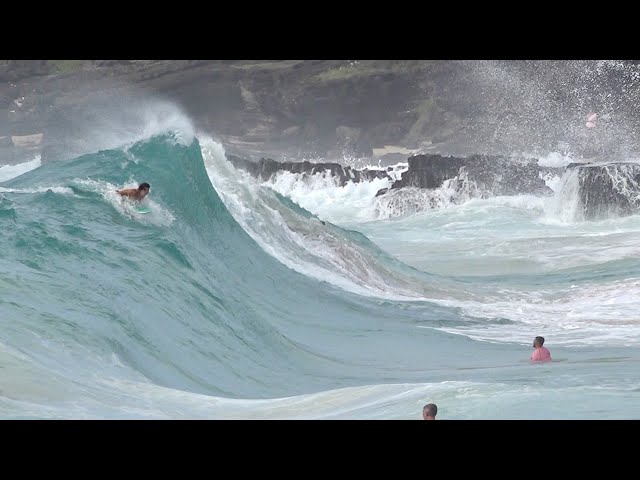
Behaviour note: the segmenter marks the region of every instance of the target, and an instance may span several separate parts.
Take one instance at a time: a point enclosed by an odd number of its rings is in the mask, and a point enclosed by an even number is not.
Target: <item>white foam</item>
[[[117,189],[126,188],[137,188],[138,183],[134,182],[130,182],[124,186],[117,186],[105,181],[97,181],[89,179],[74,179],[72,183],[102,195],[114,208],[122,214],[143,223],[148,223],[163,226],[168,226],[176,219],[171,211],[151,199],[151,194],[144,199],[143,203],[150,207],[152,213],[143,214],[137,211],[138,203],[124,198],[116,192]]]
[[[640,307],[640,279],[628,279],[606,284],[595,284],[577,285],[564,289],[544,289],[524,291],[504,289],[482,297],[480,301],[474,300],[459,301],[439,299],[433,300],[438,304],[461,309],[467,314],[480,318],[500,318],[512,320],[513,324],[493,324],[464,326],[453,328],[443,327],[438,329],[452,333],[462,334],[478,340],[509,343],[530,343],[534,331],[553,340],[552,344],[573,346],[584,345],[637,346],[640,342],[640,322],[636,313]]]
[[[328,172],[320,172],[312,175],[283,171],[277,173],[273,178],[263,183],[281,194],[290,198],[304,208],[320,217],[333,223],[340,223],[352,221],[369,221],[375,219],[372,199],[380,189],[391,187],[391,182],[384,178],[355,183],[350,181],[344,186],[338,186],[337,179]]]
[[[204,136],[200,141],[205,165],[210,181],[231,214],[247,233],[268,253],[290,268],[309,277],[324,281],[348,291],[362,295],[393,299],[420,299],[423,293],[414,291],[411,285],[398,274],[389,270],[375,259],[371,252],[346,238],[339,229],[332,228],[316,219],[308,219],[294,212],[279,201],[272,189],[259,184],[245,172],[237,170],[226,160],[222,145]],[[295,177],[285,176],[289,180]]]
[[[28,189],[10,188],[0,187],[0,193],[20,193],[27,194],[40,193],[44,193],[48,191],[55,193],[67,195],[73,195],[74,193],[72,189],[67,187],[57,186],[41,186],[34,188]]]
[[[391,221],[361,224],[359,230],[399,259],[417,268],[441,275],[438,281],[441,290],[431,289],[430,301],[457,309],[481,320],[468,327],[443,327],[445,331],[488,341],[529,343],[532,331],[548,332],[557,344],[639,345],[640,341],[640,324],[637,320],[637,312],[640,307],[640,285],[634,274],[640,250],[640,215],[586,222],[577,220],[572,210],[577,194],[571,188],[575,173],[572,169],[563,178],[565,185],[554,198],[527,195],[507,197],[475,198],[459,205],[450,204],[442,209],[431,210]],[[512,320],[512,324],[494,323],[495,318]],[[458,276],[473,278],[461,284],[455,281]],[[569,288],[568,279],[579,278]],[[544,282],[545,275],[550,275],[548,284]],[[617,276],[621,268],[625,277]]]
[[[37,168],[41,166],[41,156],[38,154],[33,160],[18,164],[14,165],[7,165],[0,167],[0,183],[17,177],[21,175]]]
[[[353,168],[360,170],[364,170],[381,171],[386,173],[393,181],[400,180],[402,176],[402,174],[408,170],[408,162],[399,162],[393,165],[382,166],[380,161],[377,166],[366,162],[351,162],[347,161],[341,163],[345,165],[349,165]]]
[[[260,419],[421,419],[424,398],[454,399],[459,396],[467,397],[472,389],[484,390],[483,384],[468,382],[451,382],[412,384],[406,383],[356,386],[287,397],[264,399],[236,399],[196,394],[148,383],[111,378],[101,380],[101,384],[118,393],[122,403],[121,416],[145,416],[156,418]]]
[[[558,191],[561,187],[561,176],[554,173],[544,173],[540,172],[539,176],[545,183],[546,186],[551,189],[554,193]]]
[[[90,387],[80,390],[74,381],[74,395],[54,400],[22,395],[0,396],[0,416],[5,418],[118,419],[196,419],[235,420],[362,420],[367,419],[390,420],[422,420],[422,407],[430,400],[438,405],[438,420],[485,419],[583,419],[588,418],[615,419],[636,418],[640,413],[636,396],[639,385],[636,380],[622,382],[616,379],[604,385],[565,384],[561,386],[538,382],[534,385],[510,382],[447,381],[439,382],[366,385],[328,390],[295,396],[261,399],[227,398],[193,393],[150,383],[106,376],[96,376]],[[530,375],[540,375],[540,365],[520,365],[521,371],[531,371]],[[560,363],[544,365],[546,371],[559,368]],[[532,402],[539,408],[530,409]]]
[[[568,165],[574,161],[570,155],[557,152],[551,152],[546,156],[538,158],[538,165],[542,167],[560,168]]]
[[[497,206],[534,211],[542,211],[545,204],[545,198],[527,194],[522,195],[508,196],[499,196],[486,199],[472,199],[464,205],[469,206],[476,204],[485,204],[489,206]]]

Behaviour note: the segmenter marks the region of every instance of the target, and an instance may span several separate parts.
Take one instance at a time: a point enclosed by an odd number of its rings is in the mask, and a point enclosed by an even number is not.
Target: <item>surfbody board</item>
[[[134,207],[134,209],[137,213],[143,214],[146,214],[151,213],[151,209],[147,206],[143,205],[141,205]]]

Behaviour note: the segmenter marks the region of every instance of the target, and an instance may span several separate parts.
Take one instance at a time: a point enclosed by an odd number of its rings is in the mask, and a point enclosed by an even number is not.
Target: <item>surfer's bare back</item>
[[[150,191],[150,187],[149,183],[144,182],[139,185],[137,189],[135,188],[124,189],[116,190],[116,193],[120,194],[121,196],[125,196],[133,200],[140,201],[144,199],[148,195]]]

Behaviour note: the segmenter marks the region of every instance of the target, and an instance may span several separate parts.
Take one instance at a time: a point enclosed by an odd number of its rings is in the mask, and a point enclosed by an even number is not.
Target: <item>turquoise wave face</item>
[[[1,260],[5,274],[0,281],[3,294],[0,306],[4,346],[26,353],[47,375],[53,372],[74,381],[90,384],[88,377],[104,375],[146,380],[162,386],[204,394],[246,398],[296,394],[368,382],[389,365],[379,357],[377,341],[362,342],[358,339],[392,315],[394,302],[380,304],[344,292],[290,270],[261,249],[234,220],[214,190],[205,171],[198,141],[183,146],[171,136],[160,136],[124,149],[103,151],[64,162],[48,163],[3,185],[0,241],[4,247]],[[115,189],[145,181],[152,185],[147,201],[153,212],[143,216],[115,193]],[[426,304],[405,315],[412,324],[456,315]],[[413,369],[398,378],[417,379]],[[413,356],[420,356],[423,348],[416,342]],[[406,351],[394,360],[405,363]],[[298,209],[294,214],[309,217],[308,212]]]

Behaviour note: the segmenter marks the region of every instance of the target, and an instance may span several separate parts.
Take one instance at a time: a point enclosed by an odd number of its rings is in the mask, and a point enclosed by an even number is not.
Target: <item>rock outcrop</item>
[[[640,164],[629,162],[572,163],[564,167],[541,167],[536,159],[517,159],[499,156],[474,155],[469,157],[445,157],[438,155],[419,155],[408,158],[408,169],[388,188],[380,189],[374,197],[390,196],[388,206],[394,204],[397,211],[414,212],[437,207],[443,199],[442,195],[415,195],[415,189],[426,192],[439,190],[446,185],[451,197],[448,201],[465,201],[471,198],[486,198],[496,196],[525,194],[550,197],[556,195],[567,209],[577,205],[575,221],[592,220],[640,213]],[[337,185],[343,186],[348,182],[369,181],[376,178],[385,178],[392,181],[391,170],[360,170],[334,163],[290,162],[280,162],[270,159],[253,161],[228,154],[228,160],[237,167],[264,181],[283,171],[312,175],[322,173],[334,177]],[[545,179],[560,178],[559,191],[555,192],[548,187]]]
[[[580,164],[572,164],[567,167],[568,173],[574,176],[567,181],[567,188],[572,192],[576,192],[577,198],[569,199],[578,202],[578,214],[581,220],[595,220],[617,216],[625,216],[640,213],[640,164],[636,163],[620,162],[622,163]]]
[[[483,192],[487,192],[493,195],[537,194],[546,195],[552,193],[546,184],[543,175],[552,169],[540,167],[537,159],[515,159],[511,157],[500,156],[474,155],[464,158],[428,154],[413,156],[408,159],[409,167],[400,180],[395,181],[390,188],[395,189],[409,186],[430,189],[441,187],[443,182],[463,174],[466,180],[474,183],[476,188]]]
[[[336,185],[343,186],[349,182],[358,183],[364,181],[368,181],[378,178],[384,178],[391,179],[385,171],[381,170],[361,169],[363,170],[354,169],[349,166],[343,166],[337,163],[330,163],[326,162],[318,163],[313,163],[308,161],[300,162],[280,162],[270,159],[261,158],[258,162],[245,159],[232,155],[227,155],[227,159],[236,167],[246,171],[255,177],[265,181],[270,179],[280,172],[285,171],[310,175],[321,174],[329,175],[336,179]]]

